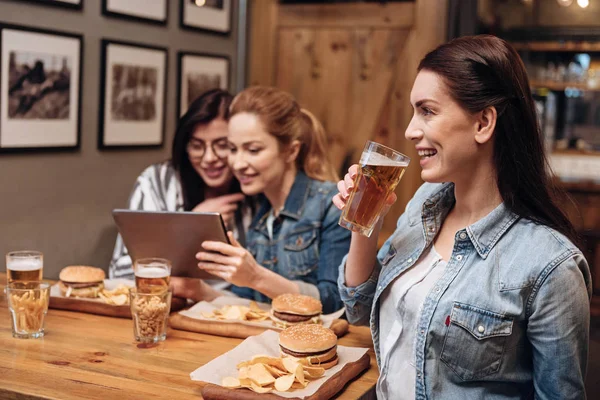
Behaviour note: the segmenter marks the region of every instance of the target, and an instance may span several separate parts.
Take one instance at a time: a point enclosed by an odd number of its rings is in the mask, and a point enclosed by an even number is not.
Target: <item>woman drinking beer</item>
[[[320,299],[325,314],[342,308],[337,283],[338,265],[349,249],[350,233],[338,225],[340,211],[330,202],[335,190],[336,174],[326,154],[324,129],[312,114],[301,108],[291,95],[278,89],[265,87],[252,87],[236,95],[230,109],[229,132],[229,164],[244,193],[249,196],[259,195],[258,211],[247,232],[247,250],[230,235],[232,245],[215,242],[204,242],[198,255],[199,267],[233,284],[231,291],[241,297],[264,301],[285,293],[300,293]],[[211,298],[217,295],[204,285],[192,298]]]
[[[380,399],[442,398],[447,399],[583,399],[588,346],[590,279],[589,265],[576,245],[576,232],[555,199],[540,130],[526,72],[517,52],[506,42],[490,35],[458,38],[433,50],[421,61],[410,99],[415,112],[404,136],[416,145],[425,184],[418,190],[397,222],[397,229],[377,254],[377,239],[382,223],[369,238],[353,233],[349,253],[340,266],[339,286],[350,323],[370,324],[380,371],[377,392]],[[332,201],[343,210],[358,167],[354,165],[338,186],[339,192]],[[388,206],[397,199],[392,193],[387,200]]]
[[[233,176],[227,164],[227,157],[229,150],[227,140],[227,121],[229,106],[233,97],[227,91],[215,89],[206,92],[191,103],[186,113],[181,117],[173,141],[171,159],[148,167],[138,178],[129,199],[129,208],[134,210],[163,211],[220,212],[228,226],[240,241],[244,243],[245,230],[251,221],[253,209],[249,200],[241,193],[239,183]],[[132,262],[119,234],[109,269],[110,278],[133,277]],[[228,286],[219,284],[220,287]]]

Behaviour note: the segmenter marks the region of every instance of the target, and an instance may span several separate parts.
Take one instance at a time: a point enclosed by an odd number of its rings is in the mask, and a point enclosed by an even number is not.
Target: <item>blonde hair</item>
[[[323,181],[334,181],[338,180],[335,169],[326,154],[326,148],[327,138],[324,128],[314,115],[307,110],[300,107],[292,95],[282,90],[271,87],[255,86],[246,89],[238,94],[234,99],[230,107],[230,117],[240,113],[245,112],[257,115],[263,124],[266,131],[276,137],[280,145],[284,148],[290,145],[294,140],[298,140],[301,144],[300,150],[296,159],[296,167],[312,179]]]

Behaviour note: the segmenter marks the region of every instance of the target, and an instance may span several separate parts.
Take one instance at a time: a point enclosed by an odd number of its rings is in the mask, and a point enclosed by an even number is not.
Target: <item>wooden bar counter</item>
[[[17,339],[12,337],[9,312],[4,291],[7,276],[0,272],[0,398],[19,399],[175,399],[198,399],[201,395],[202,384],[192,381],[189,376],[192,371],[238,345],[242,340],[169,329],[166,342],[147,346],[133,341],[132,320],[50,309],[47,316],[45,337],[40,339]],[[342,345],[360,347],[370,347],[371,368],[349,384],[336,398],[345,399],[374,398],[374,388],[378,375],[369,328],[350,326],[350,332],[338,341]]]

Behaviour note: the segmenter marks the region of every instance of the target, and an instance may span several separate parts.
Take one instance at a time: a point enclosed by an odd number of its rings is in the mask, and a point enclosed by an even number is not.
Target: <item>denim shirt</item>
[[[585,399],[584,380],[587,364],[589,332],[589,301],[591,297],[591,281],[589,267],[581,252],[563,235],[552,229],[517,216],[502,203],[483,219],[457,232],[452,253],[444,273],[425,298],[418,319],[418,330],[415,341],[416,382],[414,390],[416,399],[438,398],[449,399]],[[412,266],[432,243],[454,202],[454,185],[425,183],[417,192],[398,221],[397,228],[379,252],[375,269],[368,280],[357,287],[345,287],[344,282],[345,259],[341,264],[338,283],[349,321],[356,324],[370,323],[378,365],[381,360],[379,341],[379,299],[386,287],[404,271]]]
[[[273,240],[270,239],[267,227],[267,218],[272,209],[271,205],[263,195],[259,208],[249,228],[246,239],[248,249],[260,265],[290,280],[299,280],[315,285],[319,291],[324,313],[331,313],[343,307],[337,285],[338,267],[344,256],[348,253],[351,235],[349,231],[339,226],[338,221],[341,213],[333,204],[331,200],[337,189],[335,183],[318,181],[310,178],[302,172],[298,172],[283,209],[273,223]],[[233,286],[230,290],[239,296],[265,302],[271,302],[268,297],[252,289]]]

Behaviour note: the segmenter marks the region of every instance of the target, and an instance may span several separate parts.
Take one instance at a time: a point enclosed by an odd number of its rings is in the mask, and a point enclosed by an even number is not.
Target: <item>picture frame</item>
[[[219,88],[229,91],[230,85],[230,59],[227,55],[222,55],[184,51],[178,52],[178,72],[177,115],[179,119],[187,110],[191,102],[201,94],[210,89]]]
[[[167,48],[146,45],[137,43],[103,39],[101,45],[100,106],[98,144],[99,149],[122,148],[163,147],[165,131],[167,70],[168,66],[168,53]]]
[[[106,16],[141,22],[149,23],[166,26],[168,19],[168,0],[102,0],[102,14]]]
[[[180,26],[184,29],[196,30],[220,34],[227,35],[231,32],[232,20],[232,0],[180,0]]]
[[[78,34],[7,24],[0,24],[0,152],[47,151],[73,150],[80,148],[83,53],[83,36]]]
[[[76,10],[83,10],[83,0],[26,0],[33,3],[38,3],[46,5],[58,7],[63,8],[68,8]]]

